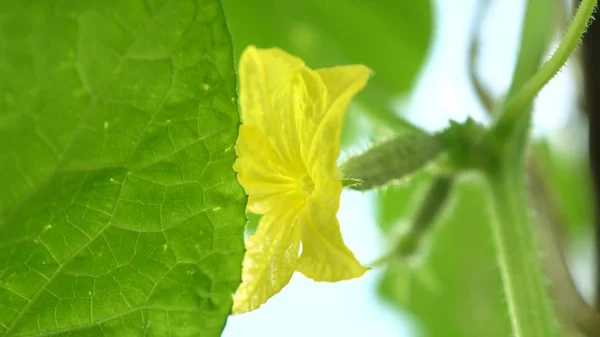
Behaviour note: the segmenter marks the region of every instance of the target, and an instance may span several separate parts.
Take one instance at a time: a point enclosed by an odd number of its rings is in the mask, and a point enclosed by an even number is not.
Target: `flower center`
[[[300,178],[300,190],[303,195],[307,196],[311,194],[314,190],[314,183],[311,177],[307,174],[303,174]]]

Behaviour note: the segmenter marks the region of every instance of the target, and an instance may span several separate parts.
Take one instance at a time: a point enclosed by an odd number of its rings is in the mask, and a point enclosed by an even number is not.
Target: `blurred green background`
[[[260,47],[279,47],[302,58],[312,68],[354,63],[366,64],[375,72],[367,89],[357,97],[350,110],[344,130],[344,155],[365,149],[368,144],[411,129],[406,120],[430,131],[442,129],[451,119],[464,120],[468,115],[484,123],[490,121],[476,94],[468,70],[471,62],[478,61],[474,68],[482,77],[483,88],[498,98],[508,88],[516,58],[520,26],[525,2],[517,0],[497,1],[484,11],[480,11],[483,0],[438,1],[290,0],[223,0],[237,56],[250,44]],[[509,323],[489,226],[488,198],[481,180],[474,176],[464,176],[456,183],[450,200],[415,256],[374,271],[356,288],[346,288],[378,294],[372,298],[368,294],[363,307],[345,312],[354,303],[349,297],[361,295],[337,293],[328,285],[310,285],[296,276],[288,288],[257,312],[230,319],[224,336],[252,335],[275,336],[279,332],[289,336],[312,334],[320,336],[360,336],[362,327],[390,324],[390,329],[372,330],[373,335],[391,335],[441,337],[510,336]],[[559,203],[558,212],[563,215],[566,247],[581,290],[589,300],[592,278],[585,268],[591,269],[592,210],[586,155],[582,145],[585,140],[585,122],[576,100],[577,62],[573,62],[540,95],[536,104],[533,150],[543,167],[543,174],[550,184],[550,193]],[[378,258],[409,225],[418,205],[435,174],[430,170],[390,188],[357,196],[350,192],[344,194],[340,217],[345,238],[365,262]],[[469,50],[474,35],[477,39],[478,52],[472,60]],[[317,320],[312,314],[322,312],[329,317]],[[323,327],[344,322],[344,328]],[[252,216],[250,230],[256,225],[257,217]],[[281,330],[293,321],[296,328]],[[477,19],[484,19],[482,26],[475,26]],[[364,207],[364,200],[370,200],[370,208]],[[557,33],[562,28],[557,20]]]

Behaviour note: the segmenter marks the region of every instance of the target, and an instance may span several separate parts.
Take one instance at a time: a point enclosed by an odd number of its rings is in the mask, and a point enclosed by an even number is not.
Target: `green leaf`
[[[250,43],[262,47],[278,47],[302,58],[313,68],[355,63],[365,64],[375,72],[366,89],[356,97],[359,105],[365,108],[370,116],[396,130],[412,128],[398,117],[390,107],[392,100],[407,93],[412,86],[425,60],[432,37],[432,1],[399,1],[387,0],[377,1],[309,0],[303,1],[281,0],[223,0],[233,38],[235,50],[237,57]]]
[[[410,220],[415,210],[424,196],[433,179],[433,174],[425,169],[416,173],[407,180],[394,185],[391,185],[382,190],[378,190],[375,196],[376,215],[376,219],[379,226],[384,232],[389,232],[395,229],[397,226]]]
[[[589,229],[593,223],[593,193],[589,168],[586,156],[575,154],[567,155],[552,147],[548,141],[540,141],[534,145],[535,157],[538,161],[542,170],[542,174],[550,189],[549,193],[556,202],[560,216],[564,218],[564,223],[569,234],[573,234],[575,239],[585,235],[589,235]]]
[[[232,47],[220,3],[215,0],[163,1],[89,1],[68,0],[62,1],[0,1],[0,209],[0,336],[219,336],[232,306],[232,294],[240,282],[246,197],[231,167],[235,159],[234,145],[239,124]]]
[[[425,337],[439,337],[456,336],[473,337],[480,336],[501,337],[510,335],[509,317],[502,294],[502,286],[489,227],[485,224],[491,220],[489,211],[486,185],[482,180],[465,177],[458,180],[448,206],[434,225],[427,241],[429,248],[423,247],[417,264],[394,264],[389,266],[380,283],[380,294],[384,300],[415,318]]]

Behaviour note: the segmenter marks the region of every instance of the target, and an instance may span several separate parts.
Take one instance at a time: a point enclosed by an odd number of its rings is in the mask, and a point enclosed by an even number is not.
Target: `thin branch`
[[[477,71],[478,63],[478,57],[480,45],[479,31],[480,33],[485,14],[489,9],[491,0],[487,0],[483,1],[478,1],[474,19],[475,21],[471,28],[469,47],[469,52],[468,73],[470,81],[480,102],[486,111],[490,114],[493,112],[496,104],[496,100],[489,91],[485,87]]]

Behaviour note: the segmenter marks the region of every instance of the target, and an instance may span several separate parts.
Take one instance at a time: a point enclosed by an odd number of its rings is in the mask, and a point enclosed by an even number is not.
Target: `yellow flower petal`
[[[264,303],[271,297],[280,291],[290,280],[296,268],[300,244],[302,227],[298,223],[298,215],[297,210],[293,209],[281,214],[267,214],[262,217],[256,232],[248,238],[246,245],[247,250],[243,260],[242,275],[243,282],[239,287],[235,296],[232,311],[234,315],[254,310]]]
[[[294,190],[296,182],[279,155],[275,151],[269,141],[268,137],[255,126],[244,124],[240,126],[238,141],[236,145],[236,151],[238,158],[233,167],[238,173],[238,179],[245,189],[249,196],[247,209],[254,213],[263,214],[273,209],[281,208],[282,203],[299,202]]]
[[[340,230],[340,226],[335,214],[339,205],[339,194],[342,188],[341,183],[337,182],[332,182],[327,189],[315,194],[308,202],[308,208],[307,221],[303,229],[302,238],[302,253],[298,262],[298,271],[316,281],[324,281],[333,282],[352,279],[361,276],[369,269],[361,265],[349,248],[344,243]]]
[[[304,67],[304,62],[300,59],[289,54],[277,48],[262,49],[258,49],[254,46],[248,46],[241,55],[239,68],[240,78],[240,102],[242,106],[242,119],[244,123],[260,126],[268,125],[272,122],[270,119],[276,116],[272,104],[274,97],[276,97],[282,88],[289,83],[290,77],[295,70]]]
[[[310,152],[308,158],[307,165],[312,176],[316,179],[324,175],[331,177],[337,173],[336,161],[340,151],[340,139],[343,122],[348,105],[351,100],[358,92],[364,88],[366,84],[371,71],[367,67],[360,65],[353,65],[322,69],[316,70],[327,89],[327,95],[328,99],[327,110],[322,119],[312,139]]]
[[[249,196],[248,211],[264,214],[256,233],[249,238],[243,264],[242,281],[234,299],[233,314],[254,310],[288,283],[294,271],[297,270],[318,281],[338,281],[362,276],[366,269],[356,259],[343,241],[336,216],[342,187],[340,174],[336,164],[340,148],[340,134],[347,105],[354,95],[365,86],[370,70],[363,66],[349,66],[315,70],[306,67],[301,60],[278,49],[257,49],[251,45],[242,55],[239,69],[242,124],[236,147],[238,158],[235,165],[239,180]],[[300,241],[303,253],[298,257]]]
[[[295,71],[305,67],[303,61],[277,48],[258,49],[250,45],[241,55],[239,68],[240,76],[240,93],[241,115],[243,124],[252,125],[260,129],[265,135],[269,135],[275,151],[288,163],[293,163],[293,159],[297,150],[290,142],[296,140],[289,138],[290,134],[295,135],[295,130],[286,130],[286,126],[294,126],[294,116],[290,108],[293,103],[292,97],[291,78]]]

